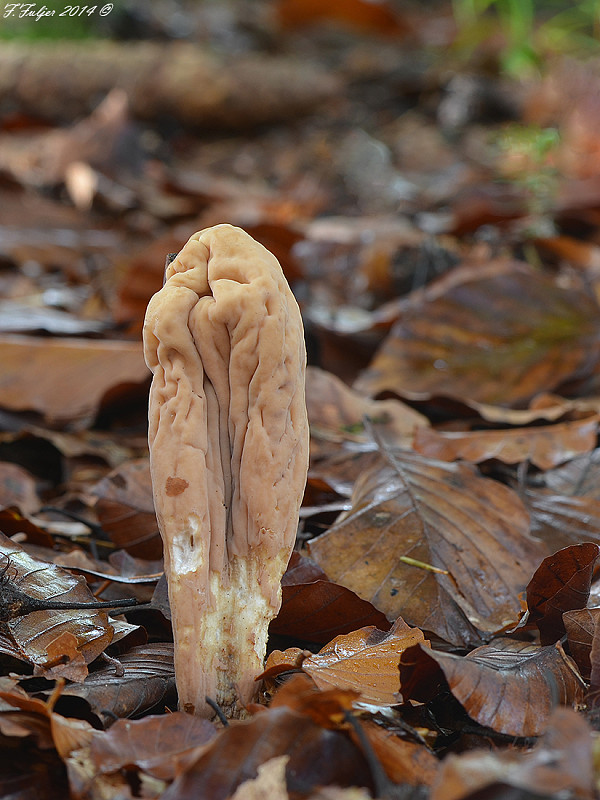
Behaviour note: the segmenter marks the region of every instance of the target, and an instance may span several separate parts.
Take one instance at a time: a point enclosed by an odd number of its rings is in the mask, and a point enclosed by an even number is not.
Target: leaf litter
[[[61,797],[361,798],[459,800],[486,792],[591,798],[597,793],[600,690],[598,431],[600,384],[597,110],[598,60],[549,60],[542,74],[515,82],[489,69],[498,59],[497,44],[483,39],[451,78],[444,58],[457,33],[449,5],[427,11],[388,3],[264,0],[249,11],[235,0],[216,10],[203,3],[187,11],[187,42],[65,44],[62,50],[15,40],[0,59],[27,64],[28,81],[0,86],[0,372],[0,667],[0,743],[10,762],[0,768],[1,795]],[[148,378],[138,336],[147,301],[161,286],[165,258],[199,228],[224,221],[240,225],[277,255],[303,309],[309,355],[307,396],[311,429],[311,467],[296,551],[284,578],[282,609],[272,625],[260,702],[237,724],[204,723],[177,710],[171,627],[145,445]],[[174,39],[165,17],[139,3],[138,32]],[[215,76],[223,92],[199,92],[197,76]],[[57,104],[45,89],[49,73],[65,103]]]

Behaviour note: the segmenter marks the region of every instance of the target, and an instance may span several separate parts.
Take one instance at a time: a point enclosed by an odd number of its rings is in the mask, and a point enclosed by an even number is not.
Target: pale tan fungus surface
[[[203,698],[211,697],[231,716],[239,716],[243,704],[252,700],[256,690],[254,678],[262,669],[269,623],[279,609],[281,598],[280,581],[294,544],[308,464],[308,425],[304,393],[305,347],[300,311],[276,258],[241,229],[228,225],[219,225],[194,234],[167,269],[165,285],[149,302],[144,328],[144,354],[153,375],[149,409],[149,436],[155,504],[164,546],[175,643],[175,669],[181,708],[207,716],[214,714]]]

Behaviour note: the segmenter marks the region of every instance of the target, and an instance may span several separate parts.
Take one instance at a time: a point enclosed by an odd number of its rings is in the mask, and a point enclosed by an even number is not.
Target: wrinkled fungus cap
[[[149,302],[144,327],[145,360],[154,374],[149,400],[149,438],[154,499],[163,543],[175,642],[175,665],[180,707],[208,717],[213,713],[204,696],[216,701],[228,716],[239,716],[256,691],[255,677],[262,669],[269,623],[280,608],[280,582],[294,544],[308,465],[308,425],[304,392],[305,350],[301,313],[276,258],[241,229],[225,224],[195,233],[167,268],[164,287]]]

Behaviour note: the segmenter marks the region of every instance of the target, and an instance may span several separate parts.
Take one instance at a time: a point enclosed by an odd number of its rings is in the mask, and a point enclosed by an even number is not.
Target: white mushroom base
[[[256,698],[259,686],[255,679],[262,672],[267,644],[269,622],[277,615],[281,602],[281,578],[287,565],[289,551],[285,548],[278,556],[266,558],[257,547],[244,557],[230,556],[224,573],[210,571],[208,584],[210,588],[209,597],[198,588],[206,585],[200,576],[206,569],[206,554],[197,530],[197,519],[191,518],[188,530],[173,538],[169,554],[171,564],[169,586],[169,595],[174,634],[175,670],[180,709],[206,717],[213,717],[216,713],[206,702],[206,696],[214,701],[227,717],[243,717],[245,706]],[[193,537],[195,543],[191,559],[189,544]]]

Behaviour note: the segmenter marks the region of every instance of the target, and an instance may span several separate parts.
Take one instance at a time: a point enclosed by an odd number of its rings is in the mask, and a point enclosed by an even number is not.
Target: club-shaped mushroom
[[[281,600],[280,582],[294,545],[308,465],[308,429],[304,385],[306,357],[301,313],[276,258],[242,230],[229,225],[219,225],[194,234],[167,268],[164,286],[150,301],[144,325],[144,354],[153,375],[149,404],[149,444],[154,500],[163,543],[174,637],[176,680],[181,708],[206,717],[215,714],[204,698],[214,700],[227,716],[238,717],[255,695],[266,649],[269,621],[277,614]]]

